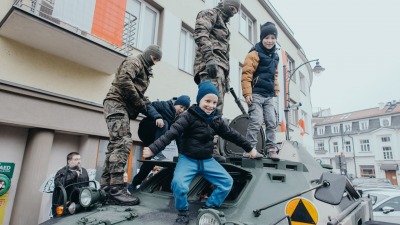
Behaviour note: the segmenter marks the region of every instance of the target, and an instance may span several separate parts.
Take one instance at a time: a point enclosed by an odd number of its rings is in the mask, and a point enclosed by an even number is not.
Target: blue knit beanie
[[[200,101],[205,95],[212,93],[211,94],[216,94],[219,98],[219,93],[216,87],[210,81],[206,81],[201,83],[198,85],[199,90],[198,91],[197,97],[196,99],[198,105]]]
[[[190,97],[186,95],[181,95],[183,96],[178,97],[174,104],[175,105],[181,105],[185,107],[187,109],[189,108],[190,104],[191,100],[190,102]]]

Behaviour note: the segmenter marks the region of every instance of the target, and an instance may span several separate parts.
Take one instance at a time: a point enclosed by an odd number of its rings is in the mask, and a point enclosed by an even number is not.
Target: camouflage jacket
[[[205,69],[206,63],[210,60],[214,59],[218,64],[221,67],[226,71],[225,75],[229,74],[229,52],[230,48],[229,44],[230,36],[230,32],[225,22],[224,23],[222,12],[216,8],[200,11],[196,19],[194,39],[197,45],[196,54],[194,65],[194,73],[196,77],[201,71],[202,73]]]
[[[146,105],[150,102],[144,95],[148,87],[150,82],[149,78],[153,76],[152,69],[146,63],[142,55],[139,55],[135,57],[129,57],[124,60],[119,67],[116,74],[105,100],[113,100],[125,105],[130,118],[135,120],[139,113],[147,114]]]

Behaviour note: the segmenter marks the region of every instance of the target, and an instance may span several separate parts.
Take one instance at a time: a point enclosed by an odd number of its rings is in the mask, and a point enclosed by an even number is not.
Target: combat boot
[[[189,219],[190,221],[189,215],[189,211],[187,210],[179,210],[177,219],[176,220],[174,224],[174,225],[189,224]]]
[[[126,189],[125,185],[113,185],[110,189],[109,191],[108,204],[113,205],[132,206],[136,205],[140,203],[140,199],[139,198],[132,195],[133,194],[128,193],[127,188]]]

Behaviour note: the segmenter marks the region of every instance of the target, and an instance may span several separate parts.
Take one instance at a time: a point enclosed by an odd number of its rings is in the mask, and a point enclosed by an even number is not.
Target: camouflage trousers
[[[110,139],[107,148],[106,156],[105,161],[103,166],[103,170],[101,178],[101,185],[107,185],[124,184],[123,175],[125,171],[124,169],[128,159],[132,145],[132,140],[130,130],[130,121],[127,110],[124,105],[118,102],[111,100],[106,100],[104,103],[104,115],[107,125]]]
[[[228,81],[225,77],[225,70],[220,67],[218,67],[218,69],[217,76],[214,78],[209,77],[207,73],[206,72],[202,72],[199,74],[200,78],[200,82],[209,81],[214,84],[214,85],[218,90],[220,94],[217,105],[217,109],[221,112],[223,111],[224,97],[225,93],[229,91],[229,79]]]

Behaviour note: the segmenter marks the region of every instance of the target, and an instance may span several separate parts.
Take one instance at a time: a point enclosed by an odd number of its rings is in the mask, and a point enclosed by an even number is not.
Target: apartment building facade
[[[400,102],[396,101],[392,101],[385,104],[381,103],[379,107],[336,115],[329,115],[322,117],[313,117],[314,131],[314,143],[315,141],[314,157],[322,163],[332,165],[334,171],[338,173],[345,173],[352,177],[365,177],[388,178],[394,185],[399,185],[400,171],[399,172],[400,158]],[[339,163],[338,155],[342,155],[346,158]]]
[[[199,10],[217,6],[218,0],[120,0],[116,1],[98,0],[2,0],[0,6],[0,163],[12,163],[14,167],[10,190],[0,198],[0,224],[30,224],[34,221],[41,222],[48,219],[51,194],[39,192],[42,183],[66,163],[66,155],[73,150],[81,153],[83,167],[97,169],[97,178],[101,172],[108,140],[108,133],[102,112],[102,101],[111,83],[116,69],[125,57],[139,54],[150,44],[159,44],[163,52],[162,61],[154,67],[154,77],[146,94],[152,100],[167,100],[185,93],[194,101],[197,91],[193,78],[193,64],[195,45],[192,35],[196,16]],[[241,96],[240,80],[242,63],[250,48],[258,41],[261,24],[271,21],[277,24],[279,35],[278,39],[279,55],[289,58],[287,64],[290,69],[309,61],[290,29],[268,1],[260,0],[242,1],[242,9],[229,23],[231,37],[230,66],[231,87]],[[307,64],[299,69],[290,83],[291,102],[304,105],[298,110],[293,108],[290,114],[291,138],[312,148],[312,142],[310,88],[313,78],[311,66]],[[136,132],[140,118],[130,123],[134,142],[127,168],[129,178],[135,174],[142,146]],[[284,120],[283,65],[287,63],[281,60],[279,64],[281,93],[276,99],[277,113],[280,122]],[[230,94],[225,99],[224,115],[231,120],[241,113]],[[305,121],[306,132],[302,135],[298,123],[299,118]],[[278,132],[279,141],[285,139],[283,132]]]

